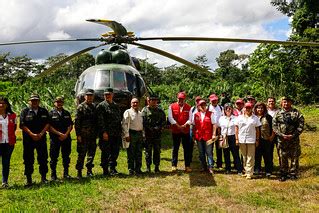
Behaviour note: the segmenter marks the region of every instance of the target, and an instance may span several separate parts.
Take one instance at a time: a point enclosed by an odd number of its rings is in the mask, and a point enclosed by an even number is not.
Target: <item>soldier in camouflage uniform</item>
[[[117,159],[119,155],[120,147],[122,140],[121,136],[122,132],[122,127],[121,123],[122,119],[122,115],[121,111],[119,107],[113,100],[113,88],[106,88],[104,92],[104,98],[106,99],[97,106],[98,120],[99,138],[100,138],[99,142],[99,146],[101,150],[101,166],[103,169],[103,175],[108,175],[109,173],[108,167],[110,166],[110,175],[117,175],[118,173],[116,169],[117,163]]]
[[[159,172],[161,145],[161,137],[162,129],[164,126],[166,121],[166,117],[164,111],[158,107],[158,97],[155,95],[150,96],[148,106],[144,107],[142,111],[144,129],[146,138],[145,151],[145,156],[147,167],[147,172],[151,172],[152,156],[152,150],[153,152],[153,162],[155,166],[155,172]]]
[[[85,157],[87,154],[87,161],[86,165],[87,169],[87,176],[93,176],[92,169],[94,166],[93,162],[95,155],[97,145],[96,144],[97,129],[96,120],[96,109],[93,103],[94,97],[94,90],[88,88],[85,92],[85,101],[78,106],[75,119],[75,128],[77,139],[77,147],[78,157],[76,167],[78,171],[77,177],[82,179],[82,171],[84,164]]]
[[[296,109],[292,108],[292,99],[286,97],[282,97],[281,104],[282,108],[273,118],[273,130],[278,137],[279,152],[281,160],[280,164],[281,176],[280,180],[285,181],[289,175],[292,180],[297,178],[299,163],[299,157],[301,153],[300,141],[299,136],[302,133],[304,125],[304,118],[302,114]],[[291,161],[291,166],[289,172],[289,158]]]

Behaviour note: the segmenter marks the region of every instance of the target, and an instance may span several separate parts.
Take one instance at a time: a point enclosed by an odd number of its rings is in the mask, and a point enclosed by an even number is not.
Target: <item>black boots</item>
[[[157,164],[155,167],[155,171],[154,169],[155,173],[159,173],[160,171],[159,166]]]
[[[66,179],[68,179],[73,178],[69,175],[69,171],[68,168],[64,168],[63,178]]]
[[[26,175],[27,181],[25,185],[25,187],[28,187],[32,186],[33,182],[32,184],[32,176],[30,175]]]
[[[52,181],[56,181],[57,179],[56,170],[52,170],[51,175],[51,179]]]
[[[92,177],[93,175],[92,168],[87,168],[87,177]]]
[[[77,174],[77,178],[80,179],[82,179],[82,170],[78,170]]]

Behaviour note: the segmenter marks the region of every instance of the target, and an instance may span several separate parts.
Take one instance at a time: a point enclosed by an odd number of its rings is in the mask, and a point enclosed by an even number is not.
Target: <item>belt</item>
[[[135,133],[142,133],[142,130],[136,131],[138,130],[135,130],[129,129],[130,132]]]

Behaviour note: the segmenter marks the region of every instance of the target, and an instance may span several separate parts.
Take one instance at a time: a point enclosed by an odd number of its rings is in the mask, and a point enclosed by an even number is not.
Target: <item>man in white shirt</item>
[[[144,136],[143,127],[143,120],[142,113],[138,110],[139,106],[139,101],[136,97],[131,100],[131,108],[124,112],[122,124],[124,139],[129,143],[129,147],[127,148],[128,166],[129,174],[131,175],[138,174],[142,174],[141,168],[142,164],[142,153]]]
[[[186,92],[179,92],[177,96],[178,101],[170,105],[168,111],[168,119],[171,125],[172,135],[173,140],[172,163],[172,170],[174,173],[177,169],[178,157],[178,152],[181,141],[182,143],[184,152],[185,172],[190,172],[192,171],[190,166],[191,162],[191,151],[190,146],[191,148],[190,135],[190,127],[192,114],[191,112],[191,108],[189,104],[185,103],[186,96]]]
[[[218,100],[219,100],[217,95],[213,93],[209,98],[210,100],[211,105],[210,103],[208,110],[212,112],[214,116],[214,120],[216,121],[220,120],[219,119],[223,114],[223,107],[219,105],[218,104]],[[219,146],[219,143],[215,143],[216,154],[217,158],[216,165],[217,169],[222,169],[222,150]],[[216,134],[217,138],[220,134],[220,128],[217,128]]]

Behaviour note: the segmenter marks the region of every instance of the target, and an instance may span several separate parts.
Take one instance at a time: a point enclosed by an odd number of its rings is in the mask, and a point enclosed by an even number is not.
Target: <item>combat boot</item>
[[[109,175],[109,171],[108,168],[103,168],[103,176],[108,176]]]
[[[92,168],[88,168],[87,171],[87,177],[93,177],[93,175]]]
[[[82,179],[82,170],[78,170],[77,174],[77,178],[80,179]]]
[[[31,175],[27,175],[26,177],[27,179],[27,183],[26,181],[25,187],[29,187],[32,186],[33,182],[32,184],[32,176]]]
[[[46,175],[42,175],[41,178],[41,183],[45,184],[49,182],[48,181],[46,177]]]
[[[159,166],[157,164],[155,167],[155,171],[154,169],[155,173],[159,173],[160,171]]]
[[[63,178],[66,179],[70,179],[71,177],[69,174],[69,169],[68,168],[64,168]]]
[[[56,181],[57,179],[56,170],[52,170],[51,175],[51,179],[52,181]]]

